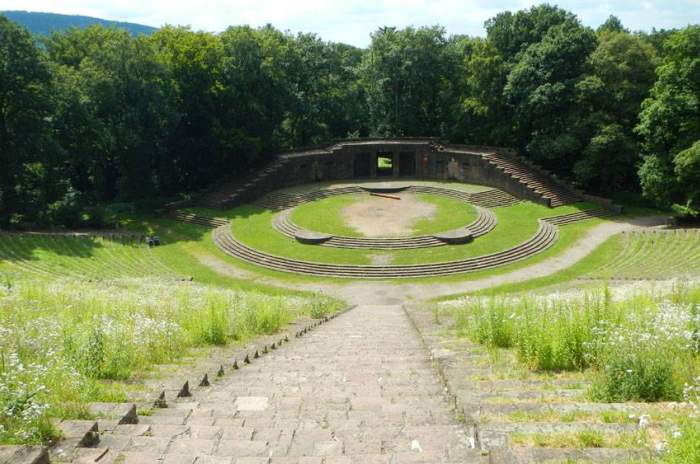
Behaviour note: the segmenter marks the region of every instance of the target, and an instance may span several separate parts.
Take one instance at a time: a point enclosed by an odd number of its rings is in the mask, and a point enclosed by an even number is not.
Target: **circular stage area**
[[[382,231],[388,229],[396,234],[410,231],[410,223],[434,214],[435,205],[419,201],[418,195],[428,194],[416,194],[410,186],[394,190],[390,193],[380,192],[365,188],[371,195],[362,200],[351,203],[342,209],[342,214],[350,225],[357,224],[354,228],[368,235],[379,235],[370,237],[335,235],[326,231],[317,231],[299,226],[291,219],[298,206],[324,199],[346,195],[358,195],[360,192],[350,192],[346,189],[328,189],[297,197],[293,207],[284,209],[276,215],[272,223],[273,228],[284,235],[294,238],[303,243],[342,248],[393,249],[421,248],[466,243],[489,232],[496,226],[497,220],[495,214],[488,209],[479,206],[475,207],[475,218],[469,223],[455,229],[441,230],[431,234],[399,237],[393,236],[382,236]],[[456,207],[462,209],[473,209],[465,197],[460,197],[456,200],[449,196]],[[455,215],[459,211],[448,211],[443,213]],[[429,195],[441,196],[443,192],[433,193]],[[326,216],[332,212],[325,211]],[[318,216],[324,216],[323,211]]]
[[[536,219],[546,208],[519,200],[497,189],[483,189],[471,191],[445,184],[432,185],[420,184],[394,185],[377,187],[360,184],[291,191],[275,191],[258,200],[254,206],[244,207],[230,225],[217,227],[213,233],[213,240],[219,248],[231,256],[249,263],[279,271],[327,277],[362,278],[391,278],[437,276],[470,272],[506,265],[532,256],[552,246],[558,238],[557,218]],[[292,219],[295,208],[326,199],[355,195],[348,205],[354,206],[375,196],[389,202],[399,202],[400,195],[418,195],[422,194],[434,195],[458,200],[458,204],[476,211],[475,219],[462,227],[426,235],[393,237],[368,237],[330,234],[325,230],[310,230],[301,227]],[[477,245],[465,244],[494,230],[498,224],[500,232],[487,243],[478,241]],[[426,215],[433,214],[422,205],[411,203]],[[424,254],[437,247],[445,248],[446,252]],[[343,249],[333,253],[320,251],[328,247]],[[262,230],[263,221],[268,221],[269,233]],[[499,214],[507,219],[502,226],[499,220]],[[460,257],[460,259],[444,259],[444,257]]]

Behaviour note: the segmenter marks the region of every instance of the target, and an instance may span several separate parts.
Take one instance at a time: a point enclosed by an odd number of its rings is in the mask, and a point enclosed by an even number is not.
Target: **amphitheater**
[[[308,245],[349,249],[406,250],[443,246],[465,246],[499,226],[495,209],[512,206],[524,201],[539,204],[552,209],[552,216],[531,219],[538,228],[521,242],[494,252],[469,258],[407,265],[376,264],[362,265],[327,263],[290,258],[261,250],[238,239],[234,228],[218,219],[180,210],[173,215],[181,221],[214,227],[213,238],[217,246],[228,255],[239,260],[278,271],[329,277],[376,279],[449,275],[488,269],[526,259],[551,247],[557,240],[559,226],[596,217],[612,216],[616,212],[615,205],[595,206],[557,215],[556,208],[585,201],[588,197],[547,172],[504,150],[442,144],[434,140],[378,140],[357,142],[347,141],[311,150],[281,155],[252,179],[241,185],[228,185],[204,196],[202,202],[208,206],[223,209],[251,202],[258,208],[275,212],[270,228],[291,240]],[[396,237],[382,236],[368,237],[351,237],[303,228],[292,221],[293,212],[298,206],[334,197],[361,194],[383,198],[389,203],[403,200],[399,195],[430,195],[454,199],[476,208],[477,216],[472,222],[451,230],[437,231],[429,235]],[[400,205],[392,215],[376,218],[385,228],[412,211]]]
[[[144,384],[130,403],[99,402],[88,404],[92,417],[60,421],[61,441],[49,447],[0,447],[0,462],[248,464],[426,463],[628,462],[650,458],[648,449],[587,442],[577,445],[520,444],[523,434],[536,437],[594,435],[623,437],[637,432],[633,423],[592,422],[593,415],[640,415],[654,408],[631,403],[595,403],[585,396],[588,378],[499,372],[489,351],[462,338],[455,338],[428,300],[544,278],[569,270],[607,243],[615,254],[575,275],[573,287],[602,282],[651,281],[700,275],[700,234],[697,230],[665,228],[665,217],[629,217],[611,201],[589,195],[506,149],[446,144],[435,139],[344,140],[306,150],[280,154],[250,177],[217,184],[184,202],[169,205],[161,217],[128,224],[122,229],[106,232],[0,233],[0,262],[13,272],[51,279],[72,278],[95,282],[156,277],[175,286],[196,282],[195,269],[217,282],[227,279],[258,283],[288,290],[324,293],[345,302],[345,310],[318,318],[301,318],[283,329],[230,347],[218,347],[202,359],[169,366]],[[149,248],[144,243],[145,234],[162,233],[164,246]]]

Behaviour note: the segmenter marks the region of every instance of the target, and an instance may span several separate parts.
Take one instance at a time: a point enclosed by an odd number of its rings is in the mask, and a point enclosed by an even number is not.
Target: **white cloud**
[[[86,15],[158,26],[166,23],[189,25],[196,29],[220,31],[230,25],[247,24],[258,26],[270,23],[279,28],[294,31],[315,32],[325,39],[365,46],[369,41],[369,33],[382,26],[432,25],[441,23],[450,33],[484,35],[483,24],[485,20],[506,9],[515,10],[542,2],[523,0],[298,0],[118,0],[0,0],[0,10],[24,10]],[[700,18],[700,0],[677,0],[672,3],[662,0],[613,0],[598,2],[587,0],[561,0],[559,5],[576,13],[586,25],[597,26],[610,14],[617,14],[630,29],[650,30],[654,25],[658,28],[681,27]]]

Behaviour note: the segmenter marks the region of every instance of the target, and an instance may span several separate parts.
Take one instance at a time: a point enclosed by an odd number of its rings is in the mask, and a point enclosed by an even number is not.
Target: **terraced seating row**
[[[558,226],[564,225],[589,219],[595,218],[608,217],[614,215],[615,213],[608,209],[600,208],[598,209],[592,209],[563,215],[544,218],[542,220]]]
[[[320,276],[367,278],[388,278],[432,276],[471,272],[503,265],[527,258],[548,248],[557,240],[558,230],[556,226],[540,221],[536,234],[524,243],[504,251],[457,261],[412,265],[347,265],[311,262],[280,257],[253,249],[240,242],[232,235],[230,226],[217,227],[212,233],[215,244],[226,253],[238,259],[275,270]]]
[[[615,448],[614,442],[628,443],[623,439],[645,429],[650,434],[658,433],[671,424],[658,422],[652,418],[669,407],[669,403],[651,404],[629,403],[595,403],[590,401],[587,393],[590,383],[574,375],[570,377],[532,375],[523,379],[521,374],[507,373],[507,366],[494,366],[493,357],[489,350],[464,338],[455,338],[445,330],[452,316],[441,313],[439,324],[432,310],[416,305],[407,305],[406,309],[430,351],[441,354],[434,359],[448,392],[455,398],[456,409],[463,414],[466,424],[472,426],[475,445],[490,456],[489,462],[502,463],[586,462],[594,463],[627,462],[648,462],[652,460],[652,454],[636,441],[631,449],[627,443]],[[652,417],[650,425],[643,426],[638,422],[643,414]],[[597,443],[585,439],[586,436],[604,437]]]
[[[520,200],[501,190],[497,189],[492,189],[476,193],[466,192],[460,190],[429,186],[416,185],[409,187],[406,191],[414,193],[420,193],[440,195],[446,196],[464,201],[468,203],[487,208],[491,208],[505,206],[510,206],[519,203]]]
[[[482,158],[495,167],[543,198],[549,201],[550,207],[556,207],[580,201],[581,197],[573,191],[557,183],[548,175],[544,172],[540,172],[527,164],[518,158],[498,153],[484,154]]]
[[[617,239],[623,242],[621,251],[604,265],[586,275],[583,279],[642,280],[665,280],[673,278],[695,278],[700,277],[700,229],[671,229],[669,230],[641,230],[622,233]]]
[[[198,225],[210,228],[215,228],[226,224],[229,222],[225,219],[217,218],[212,218],[194,213],[187,212],[181,211],[176,211],[170,216],[177,221],[190,224]]]
[[[101,279],[109,279],[127,277],[152,277],[178,279],[183,278],[158,259],[144,243],[141,235],[115,234],[96,235],[78,234],[25,234],[3,233],[0,237],[0,264],[20,272],[45,276],[73,277]]]
[[[431,235],[395,238],[374,238],[356,237],[334,236],[328,240],[318,245],[341,248],[395,249],[410,249],[441,246],[446,245],[445,241]],[[495,228],[497,221],[495,214],[488,209],[477,207],[478,216],[473,222],[465,227],[470,233],[473,239],[489,232]],[[302,228],[292,222],[290,217],[293,209],[287,209],[278,214],[272,221],[273,229],[293,239]]]
[[[350,194],[363,193],[367,191],[357,186],[350,186],[348,187],[315,190],[311,192],[295,194],[292,194],[278,191],[272,192],[257,200],[254,204],[258,207],[277,211],[294,207],[306,203],[334,196]]]
[[[235,180],[225,185],[219,186],[215,192],[211,192],[205,195],[201,202],[204,205],[222,209],[226,209],[251,199],[246,196],[250,192],[254,191],[256,186],[261,185],[268,181],[270,177],[274,175],[278,172],[290,161],[284,157],[279,157],[270,163],[261,170],[256,172],[250,180]]]

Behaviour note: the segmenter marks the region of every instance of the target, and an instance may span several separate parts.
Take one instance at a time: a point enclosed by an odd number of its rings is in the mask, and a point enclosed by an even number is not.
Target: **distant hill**
[[[97,24],[109,27],[115,27],[125,29],[134,35],[143,34],[149,35],[157,30],[157,28],[133,23],[108,20],[86,16],[22,11],[0,11],[0,14],[4,15],[9,19],[27,28],[32,33],[38,35],[50,35],[52,32],[67,29],[72,27],[85,28]]]

